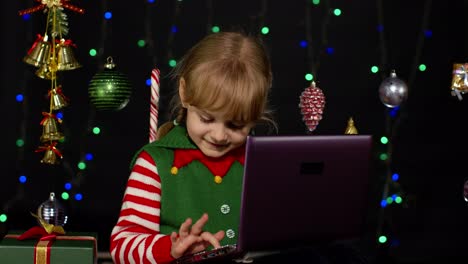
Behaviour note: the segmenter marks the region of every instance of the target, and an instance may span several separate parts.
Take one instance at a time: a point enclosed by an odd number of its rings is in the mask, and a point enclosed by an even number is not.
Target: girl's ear
[[[178,92],[179,90],[179,96],[183,107],[186,108],[186,104],[185,89],[186,85],[185,80],[182,76],[179,81],[179,87]]]

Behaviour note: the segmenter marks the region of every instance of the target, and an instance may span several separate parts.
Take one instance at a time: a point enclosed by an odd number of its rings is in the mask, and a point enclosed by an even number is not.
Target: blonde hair
[[[266,121],[276,126],[271,116],[271,112],[268,108],[268,95],[272,85],[272,75],[270,61],[265,49],[260,39],[237,32],[221,32],[208,35],[189,50],[182,58],[172,73],[172,78],[176,80],[177,86],[182,78],[185,82],[185,101],[189,104],[210,111],[217,111],[226,109],[226,118],[233,120],[245,122],[255,122]],[[176,93],[172,101],[172,115],[178,123],[185,122],[186,110],[181,106],[180,95]],[[168,122],[159,128],[158,138],[164,136],[173,126],[172,122]]]

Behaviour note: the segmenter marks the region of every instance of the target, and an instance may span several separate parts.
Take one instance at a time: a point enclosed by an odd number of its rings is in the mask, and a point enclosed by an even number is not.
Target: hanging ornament
[[[48,95],[51,100],[51,106],[52,110],[58,110],[63,108],[67,106],[68,104],[68,98],[63,94],[61,86],[59,86],[56,88],[50,89]]]
[[[59,130],[58,132],[58,127],[57,122],[61,123],[63,121],[55,116],[57,115],[55,115],[50,113],[44,112],[42,113],[44,117],[40,123],[43,127],[43,133],[40,139],[42,141],[40,142],[55,141],[63,140],[64,136]]]
[[[311,86],[308,87],[301,93],[299,106],[301,113],[303,117],[302,119],[307,127],[308,131],[311,132],[315,130],[319,122],[322,118],[325,105],[325,97],[321,89],[315,86],[315,82],[311,82]]]
[[[49,60],[51,55],[51,45],[48,41],[48,37],[46,34],[43,38],[39,33],[35,41],[23,59],[24,62],[28,64],[36,67],[40,67],[48,63]]]
[[[40,147],[34,152],[45,152],[43,159],[42,158],[41,163],[52,165],[60,164],[59,163],[59,159],[57,158],[58,156],[61,160],[63,158],[62,154],[60,152],[56,147],[57,142],[53,142]]]
[[[462,100],[462,94],[468,92],[468,63],[460,64],[462,63],[457,63],[453,64],[453,72],[451,87],[451,95],[453,96],[457,96],[458,100]]]
[[[63,226],[67,223],[68,217],[66,213],[65,207],[56,199],[54,191],[49,194],[49,199],[40,204],[37,210],[37,214],[38,218],[44,221],[49,224],[56,226]],[[40,225],[43,224],[39,222]]]
[[[397,77],[394,69],[392,71],[389,77],[385,78],[382,82],[379,87],[379,97],[382,103],[386,106],[390,108],[394,108],[400,105],[404,101],[405,101],[408,95],[408,88],[405,82]]]
[[[132,92],[131,88],[131,84],[126,75],[114,69],[116,66],[113,61],[112,57],[108,57],[103,71],[94,75],[90,82],[88,91],[91,102],[95,106],[97,110],[110,111],[117,111],[123,109],[128,103]]]
[[[351,116],[348,120],[346,129],[345,130],[344,134],[351,135],[358,134],[358,131],[354,124],[354,121],[352,117]]]
[[[60,71],[73,70],[82,67],[82,66],[77,60],[74,55],[73,47],[74,48],[76,48],[76,44],[72,43],[72,41],[70,40],[61,39],[59,44],[57,44],[56,53],[57,51],[57,70]]]

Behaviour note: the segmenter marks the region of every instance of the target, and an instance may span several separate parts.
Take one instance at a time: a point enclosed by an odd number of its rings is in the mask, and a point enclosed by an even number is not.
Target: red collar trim
[[[236,149],[225,155],[219,158],[215,158],[209,157],[205,155],[198,149],[174,149],[174,156],[173,167],[171,171],[173,172],[175,166],[176,170],[177,170],[195,160],[199,161],[207,167],[214,176],[224,177],[227,172],[235,161],[237,161],[243,165],[245,160],[245,147],[241,147]]]

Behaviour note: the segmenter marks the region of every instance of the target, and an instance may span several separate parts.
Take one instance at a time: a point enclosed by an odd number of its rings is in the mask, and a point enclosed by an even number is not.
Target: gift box
[[[56,235],[32,239],[18,240],[22,232],[9,232],[0,242],[0,263],[5,264],[92,264],[97,263],[97,233],[69,232],[63,235]]]

